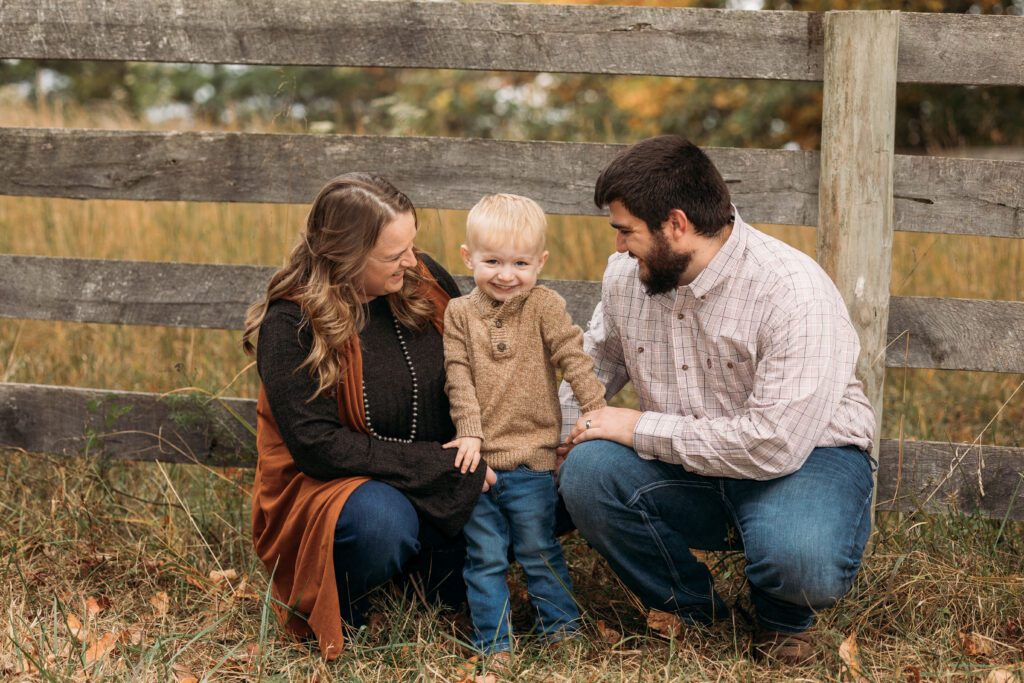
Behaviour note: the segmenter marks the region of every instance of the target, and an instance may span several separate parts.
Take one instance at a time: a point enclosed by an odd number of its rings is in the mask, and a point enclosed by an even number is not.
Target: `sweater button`
[[[503,326],[503,322],[500,320],[496,320],[495,322],[495,326],[496,328],[500,328]]]
[[[507,347],[505,343],[504,342],[497,344],[497,347],[498,351],[503,352],[505,351]]]

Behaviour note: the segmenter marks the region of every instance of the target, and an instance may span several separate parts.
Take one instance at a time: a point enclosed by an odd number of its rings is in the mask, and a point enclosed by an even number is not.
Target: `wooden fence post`
[[[825,14],[822,140],[819,186],[819,226],[817,234],[818,261],[835,281],[846,302],[862,346],[857,371],[876,414],[877,424],[873,454],[878,458],[881,427],[894,220],[893,179],[896,76],[900,13],[895,11],[844,11]]]

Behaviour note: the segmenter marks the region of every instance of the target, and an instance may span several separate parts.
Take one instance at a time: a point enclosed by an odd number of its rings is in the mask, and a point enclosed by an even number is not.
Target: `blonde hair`
[[[283,267],[272,276],[265,295],[248,308],[242,340],[244,351],[253,354],[259,329],[272,300],[287,299],[299,304],[302,314],[302,326],[309,325],[313,336],[312,348],[302,366],[317,381],[318,387],[311,400],[322,393],[333,394],[345,371],[343,352],[346,345],[364,324],[363,304],[357,282],[384,227],[401,214],[411,213],[415,219],[415,210],[409,198],[381,176],[362,173],[349,173],[334,178],[323,187],[312,204],[304,231]],[[424,277],[415,269],[407,269],[402,290],[386,296],[392,313],[406,327],[420,331],[430,324],[435,305],[419,291]]]
[[[542,251],[545,245],[547,224],[544,212],[534,200],[514,194],[500,193],[483,196],[471,209],[467,217],[467,248],[473,249],[491,245],[512,245],[518,248]]]

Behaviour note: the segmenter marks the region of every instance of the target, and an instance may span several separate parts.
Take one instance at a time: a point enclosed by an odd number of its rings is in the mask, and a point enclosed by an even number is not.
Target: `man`
[[[608,407],[581,415],[570,391],[561,391],[568,456],[560,470],[560,489],[575,525],[647,607],[674,613],[685,623],[707,623],[730,615],[707,569],[688,549],[743,549],[757,625],[753,654],[789,663],[809,662],[816,653],[807,634],[817,611],[834,605],[852,586],[870,530],[873,463],[869,455],[875,426],[874,414],[854,373],[860,346],[842,297],[815,260],[745,224],[731,204],[727,185],[708,157],[693,144],[674,135],[640,141],[620,154],[601,174],[595,188],[595,204],[608,208],[618,253],[609,258],[601,295],[584,342],[610,398],[630,380],[638,394],[640,410]]]

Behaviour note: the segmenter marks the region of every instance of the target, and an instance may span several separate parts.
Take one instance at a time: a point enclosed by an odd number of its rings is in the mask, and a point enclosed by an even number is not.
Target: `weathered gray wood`
[[[410,67],[811,80],[821,80],[821,15],[811,13],[549,5],[436,2],[367,2],[363,0],[270,0],[242,3],[232,0],[165,0],[141,3],[134,0],[6,0],[0,7],[0,57],[227,63]]]
[[[623,146],[587,143],[517,142],[466,139],[200,133],[170,133],[86,130],[0,128],[0,194],[80,198],[307,203],[330,176],[350,169],[372,170],[386,174],[420,206],[465,209],[496,188],[534,197],[551,213],[589,215],[602,213],[592,202],[593,184],[601,169]],[[895,160],[896,229],[1024,238],[1024,162],[899,156]],[[798,151],[709,148],[708,152],[722,172],[742,214],[747,221],[808,225],[818,224],[818,153]]]
[[[125,459],[252,466],[255,458],[254,437],[244,425],[255,425],[255,401],[238,399],[212,401],[201,395],[165,395],[21,384],[0,384],[0,446],[17,448],[32,452],[44,452],[71,455],[90,454]],[[231,409],[243,419],[238,421],[231,413]]]
[[[239,399],[209,402],[207,398],[20,384],[0,383],[0,447],[73,456],[84,455],[132,460],[159,460],[167,462],[196,462],[209,465],[254,466],[254,438],[244,425],[255,426],[255,401]],[[1000,518],[1024,519],[1024,485],[1013,499],[1014,490],[1024,471],[1024,449],[985,446],[982,450],[981,480],[986,495],[981,496],[978,486],[978,449],[932,442],[906,442],[901,445],[897,441],[883,440],[877,503],[880,509],[915,510],[919,504],[931,512],[952,509]],[[238,418],[223,407],[228,406]]]
[[[232,329],[242,329],[246,308],[260,296],[276,268],[251,266],[228,266],[181,263],[84,259],[58,259],[32,256],[0,255],[0,317],[88,322]]]
[[[898,78],[900,82],[954,83],[969,85],[1024,85],[1024,17],[926,13],[901,13],[900,20]]]
[[[593,184],[601,169],[623,146],[588,143],[528,142],[441,138],[142,132],[27,128],[0,130],[0,194],[115,199],[307,203],[331,176],[350,170],[372,170],[386,175],[421,207],[468,209],[485,194],[500,189],[533,197],[551,213],[589,215],[604,213],[593,204]],[[804,224],[816,221],[816,155],[810,152],[718,148],[708,150],[730,185],[735,201],[748,220]]]
[[[0,318],[231,329],[241,329],[246,307],[262,294],[274,267],[54,258],[0,254]],[[893,297],[890,301],[886,363],[888,367],[932,368],[1024,373],[1024,302],[908,297]],[[541,280],[565,297],[569,312],[578,325],[585,326],[600,296],[600,283],[587,281]],[[457,275],[456,280],[465,293],[474,286],[470,276]]]
[[[1024,302],[932,298],[928,297],[892,297],[890,301],[888,332],[887,367],[929,368],[1024,373]]]
[[[843,295],[862,346],[856,369],[878,421],[873,452],[877,455],[883,415],[883,395],[886,360],[886,338],[894,224],[893,177],[896,71],[899,30],[899,12],[827,12],[825,19],[825,44],[821,167],[819,183],[819,219],[817,235],[817,258]]]
[[[141,3],[130,0],[6,0],[0,7],[0,57],[20,58],[447,68],[810,80],[822,80],[822,15],[818,13],[634,7],[610,7],[475,3],[367,2],[360,0],[278,0],[241,4],[232,0],[169,0]],[[976,84],[1024,84],[1024,38],[1019,17],[908,13],[901,15],[899,81]]]
[[[877,480],[876,508],[884,510],[943,512],[956,511],[1000,519],[1024,520],[1024,448],[1017,448],[924,442],[883,440]]]
[[[898,155],[894,159],[894,201],[896,229],[906,231],[1009,237],[1024,237],[1024,160],[1001,161]]]

